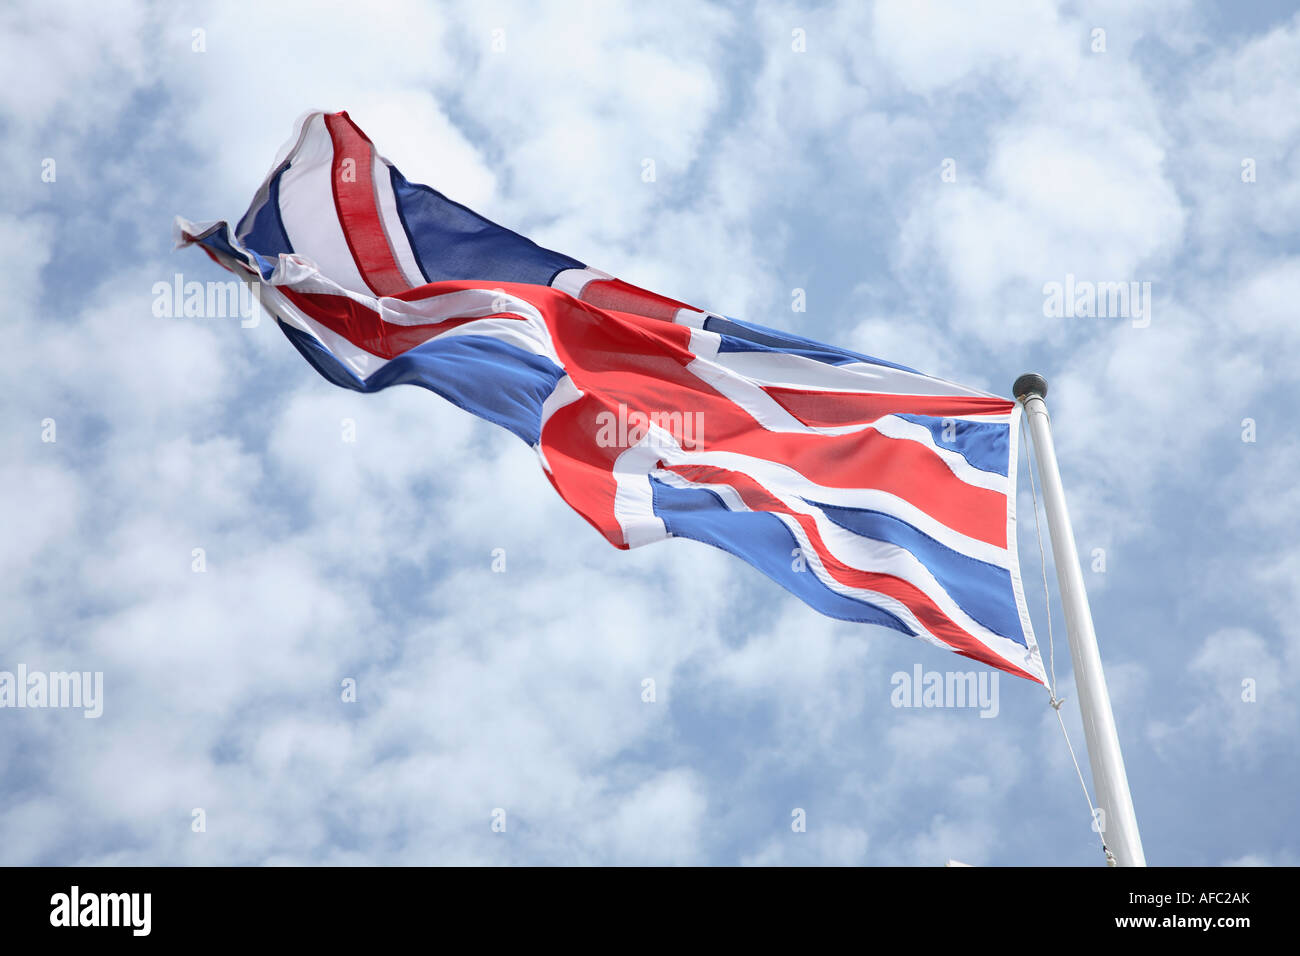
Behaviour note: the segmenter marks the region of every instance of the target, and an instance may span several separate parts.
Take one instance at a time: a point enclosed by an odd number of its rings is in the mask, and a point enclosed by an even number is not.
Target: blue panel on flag
[[[542,405],[565,373],[549,360],[489,337],[469,335],[435,339],[401,354],[364,381],[336,359],[314,337],[279,322],[286,336],[324,377],[335,384],[365,392],[374,392],[395,384],[411,384],[425,387],[473,414],[505,427],[533,446],[539,441]]]
[[[255,250],[263,258],[272,261],[281,253],[293,253],[293,249],[284,227],[280,212],[279,197],[280,180],[291,164],[287,164],[270,179],[266,200],[255,210],[251,210],[252,220],[250,225],[248,214],[241,220],[236,234],[250,250]]]
[[[913,633],[900,619],[882,609],[833,591],[808,570],[795,570],[797,540],[787,526],[774,514],[763,512],[731,511],[716,493],[705,489],[680,489],[651,477],[654,511],[662,520],[670,533],[710,544],[742,558],[823,614],[840,619],[881,625],[909,635]]]
[[[454,202],[427,186],[409,183],[394,166],[391,179],[401,221],[425,279],[430,282],[469,279],[549,285],[555,275],[564,270],[584,268],[584,264],[568,256],[542,248],[532,241],[498,225]]]
[[[798,336],[735,319],[710,316],[704,323],[704,329],[724,336],[718,351],[726,352],[743,351],[768,351],[795,354],[828,364],[839,365],[861,362],[907,371],[915,371],[907,367],[848,350],[841,349]]]
[[[1012,584],[1010,571],[954,551],[901,519],[878,511],[835,506],[805,499],[810,504],[822,510],[832,522],[862,537],[891,544],[909,552],[920,561],[963,611],[981,625],[1022,645],[1026,644],[1017,610],[1004,599]]]
[[[963,456],[973,467],[1006,477],[1008,473],[1009,459],[1009,425],[1001,423],[978,422],[905,413],[897,413],[896,417],[921,425],[930,431],[936,445],[955,452]]]

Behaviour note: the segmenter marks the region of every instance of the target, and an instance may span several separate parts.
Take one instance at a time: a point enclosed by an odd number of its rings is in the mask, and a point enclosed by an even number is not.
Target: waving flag
[[[179,241],[199,244],[215,261],[258,285],[261,302],[304,357],[334,384],[370,393],[401,382],[423,386],[530,443],[558,494],[616,547],[627,548],[674,536],[700,540],[741,557],[826,616],[888,627],[1035,681],[1044,677],[1018,574],[1014,528],[1017,404],[857,353],[714,314],[633,286],[493,223],[428,187],[408,182],[344,113],[304,115],[239,224],[177,222]]]

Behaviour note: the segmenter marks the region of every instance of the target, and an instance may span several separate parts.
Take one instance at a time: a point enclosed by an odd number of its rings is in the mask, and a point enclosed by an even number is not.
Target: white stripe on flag
[[[933,395],[999,397],[927,376],[875,364],[856,362],[845,365],[832,365],[802,356],[769,351],[719,352],[717,346],[720,340],[714,333],[698,329],[692,333],[692,351],[701,356],[762,385],[817,390],[857,391],[905,395]],[[715,337],[711,349],[703,339],[710,336]]]
[[[551,287],[568,294],[576,298],[580,298],[586,286],[593,281],[605,281],[614,277],[598,269],[587,267],[580,269],[569,269],[560,271],[551,281]]]
[[[664,448],[676,443],[670,433],[652,424],[639,442],[621,453],[614,462],[613,473],[616,483],[614,514],[624,534],[624,542],[629,548],[641,546],[667,537],[668,533],[664,522],[654,511],[652,489],[649,476],[659,461]]]
[[[372,174],[376,204],[392,253],[409,287],[413,288],[426,284],[399,213],[390,175],[390,165],[374,152],[372,163]]]

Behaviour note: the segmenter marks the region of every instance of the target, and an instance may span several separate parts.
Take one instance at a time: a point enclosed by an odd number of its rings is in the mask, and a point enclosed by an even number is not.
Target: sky
[[[167,314],[158,285],[230,279],[197,250],[172,251],[172,217],[237,220],[303,111],[345,109],[403,172],[527,236],[631,282],[704,308],[864,352],[1002,395],[1028,369],[1046,376],[1058,454],[1148,863],[1164,865],[1300,865],[1300,694],[1300,443],[1292,413],[1300,397],[1300,17],[1296,3],[938,2],[698,4],[462,3],[85,4],[23,0],[0,9],[0,283],[11,385],[0,400],[0,671],[101,673],[99,708],[0,708],[0,864],[301,864],[1100,865],[1098,836],[1044,688],[1003,674],[994,715],[970,707],[895,707],[898,673],[981,671],[979,665],[891,631],[823,618],[737,559],[685,539],[617,552],[555,495],[528,446],[419,388],[360,395],[327,384],[267,319]],[[1030,489],[1021,468],[1019,542],[1028,600],[1046,656],[1047,620]],[[1083,741],[1049,548],[1046,555],[1062,713],[1079,754]],[[1052,309],[1049,288],[1136,282],[1128,310]]]

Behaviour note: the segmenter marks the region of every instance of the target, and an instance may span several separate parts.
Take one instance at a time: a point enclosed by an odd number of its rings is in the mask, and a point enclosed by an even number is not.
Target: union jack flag
[[[673,536],[705,542],[742,558],[824,615],[891,628],[1034,681],[1045,677],[1023,595],[1015,544],[1016,403],[868,356],[720,315],[641,289],[499,226],[426,186],[407,181],[344,112],[304,114],[239,224],[177,220],[178,238],[258,286],[260,300],[295,347],[329,382],[367,393],[404,383],[422,386],[529,442],[559,495],[617,548],[630,548]]]

